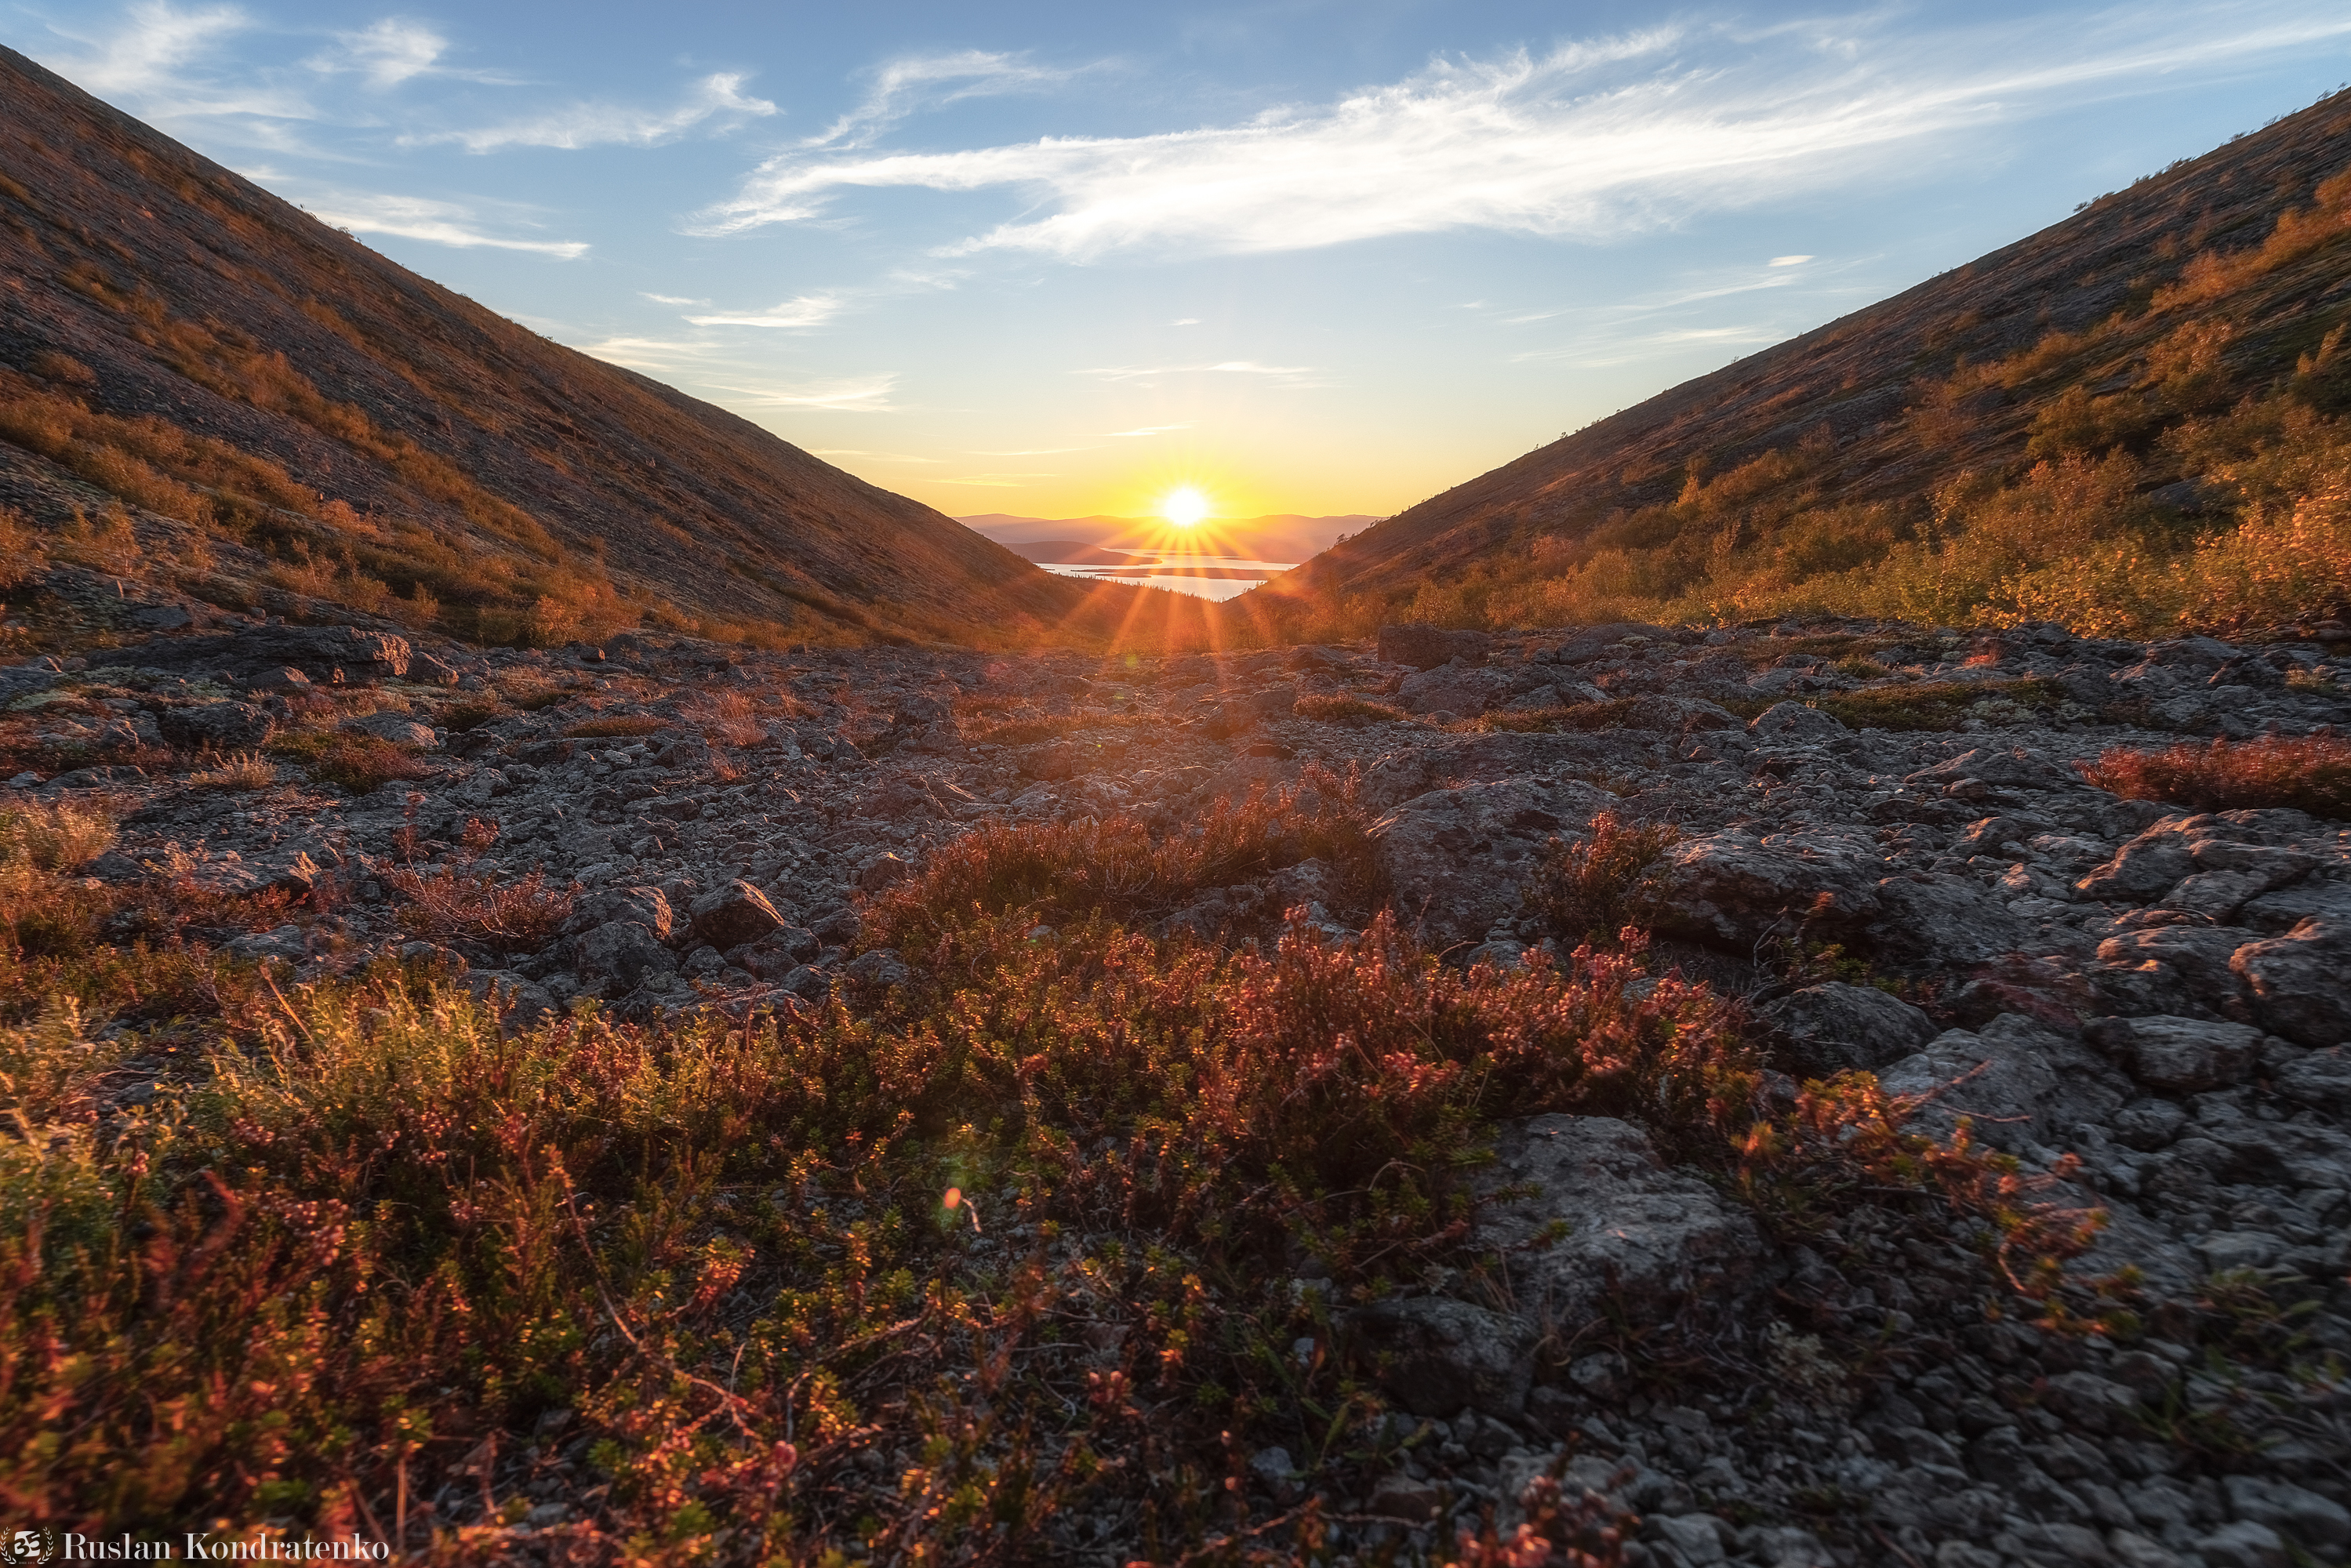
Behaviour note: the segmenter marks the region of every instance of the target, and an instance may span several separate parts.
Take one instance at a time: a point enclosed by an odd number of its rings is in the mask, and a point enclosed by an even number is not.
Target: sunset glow
[[[1185,486],[1169,492],[1162,500],[1159,507],[1160,515],[1176,527],[1187,528],[1196,526],[1210,514],[1210,502],[1196,487]]]

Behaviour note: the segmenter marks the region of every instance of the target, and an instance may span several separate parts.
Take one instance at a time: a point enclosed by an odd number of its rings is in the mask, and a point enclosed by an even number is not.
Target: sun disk
[[[1182,486],[1169,493],[1163,500],[1160,507],[1161,515],[1170,523],[1179,528],[1189,528],[1196,525],[1209,515],[1210,507],[1207,498],[1194,486]]]

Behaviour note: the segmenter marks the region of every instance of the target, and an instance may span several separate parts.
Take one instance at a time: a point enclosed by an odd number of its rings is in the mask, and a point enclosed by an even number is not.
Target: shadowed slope
[[[0,48],[0,280],[10,304],[0,322],[0,497],[47,526],[127,503],[140,543],[174,542],[196,592],[247,600],[268,589],[430,622],[499,640],[545,641],[639,619],[795,639],[906,635],[1000,642],[1083,629],[1104,612],[1098,591],[1054,578],[928,507],[853,478],[726,412],[551,342],[399,266],[15,54]]]
[[[1970,605],[1905,604],[1891,590],[1871,598],[1858,579],[1908,549],[1928,554],[1976,521],[1991,491],[2047,462],[2043,488],[2098,464],[2097,517],[2058,518],[2051,536],[2079,523],[2079,555],[2126,536],[2159,555],[2211,528],[2307,497],[2246,487],[2232,467],[2265,451],[2336,439],[2316,424],[2288,438],[2293,418],[2332,420],[2351,389],[2341,330],[2351,307],[2351,98],[2342,94],[2095,201],[2069,220],[1837,321],[1675,388],[1379,523],[1250,597],[1287,625],[1334,633],[1403,613],[1465,623],[1546,623],[1603,613],[1777,614],[1809,588],[1815,607],[1957,615]],[[2247,397],[2272,400],[2267,425],[2221,428]]]

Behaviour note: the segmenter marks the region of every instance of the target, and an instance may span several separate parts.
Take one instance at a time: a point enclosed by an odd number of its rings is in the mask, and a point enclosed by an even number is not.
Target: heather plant
[[[2111,747],[2081,770],[2090,782],[2124,797],[2176,803],[2200,811],[2289,808],[2324,818],[2351,821],[2351,742],[2335,736],[2272,737],[2239,742],[2219,737],[2208,745],[2182,744],[2155,751]]]
[[[1105,1539],[1154,1560],[1230,1548],[1290,1562],[1329,1540],[1318,1502],[1276,1515],[1252,1498],[1243,1456],[1278,1443],[1344,1487],[1381,1466],[1377,1395],[1340,1354],[1292,1354],[1297,1341],[1343,1350],[1335,1309],[1440,1261],[1464,1267],[1469,1173],[1493,1118],[1555,1109],[1635,1119],[1677,1156],[1750,1194],[1775,1226],[1889,1186],[1918,1194],[1987,1239],[2021,1286],[2043,1292],[2083,1222],[2038,1206],[2030,1180],[1960,1139],[1938,1145],[1902,1126],[1916,1104],[1854,1081],[1808,1089],[1792,1115],[1771,1113],[1732,1006],[1623,950],[1464,973],[1419,950],[1387,915],[1343,944],[1299,925],[1258,952],[1153,941],[1113,918],[1160,895],[1087,880],[1086,844],[1033,827],[931,870],[871,912],[867,939],[921,940],[926,959],[912,984],[759,1018],[623,1026],[590,1009],[525,1026],[461,986],[387,963],[349,980],[289,987],[176,946],[130,966],[92,936],[52,962],[49,1002],[0,1018],[0,1093],[22,1134],[0,1140],[0,1498],[14,1516],[99,1534],[255,1515],[463,1558],[502,1551],[505,1525],[549,1498],[569,1511],[539,1534],[570,1555],[821,1561],[831,1555],[1014,1563],[1078,1558]],[[1260,865],[1346,831],[1343,790],[1259,798],[1163,848],[1123,827],[1113,849],[1153,858],[1168,882]],[[1625,1522],[1546,1495],[1516,1538],[1471,1531],[1462,1561],[1617,1561]],[[98,1027],[162,1009],[180,1019],[163,1037]],[[1317,1259],[1332,1282],[1301,1297],[1288,1288],[1297,1258]]]
[[[1522,895],[1529,909],[1546,922],[1555,935],[1568,942],[1615,946],[1630,932],[1636,939],[1651,922],[1658,892],[1654,873],[1660,855],[1681,837],[1673,825],[1633,823],[1604,810],[1593,818],[1586,835],[1571,839],[1553,838],[1546,843]]]

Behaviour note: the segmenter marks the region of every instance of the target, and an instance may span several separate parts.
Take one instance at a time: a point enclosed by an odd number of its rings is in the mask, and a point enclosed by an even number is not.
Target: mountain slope
[[[2342,94],[2093,203],[2071,219],[1863,310],[1663,393],[1378,524],[1249,598],[1293,629],[1343,630],[1394,615],[1506,625],[1620,616],[1735,615],[1822,608],[1954,618],[2028,614],[2126,592],[2140,622],[2250,615],[2252,591],[2196,602],[2189,579],[2210,578],[2229,528],[2323,510],[2349,455],[2333,418],[2351,398],[2343,329],[2351,303],[2351,98]],[[2304,578],[2340,574],[2342,520],[2330,514],[2300,569]],[[2293,588],[2283,615],[2342,612],[2339,585]],[[2269,555],[2241,540],[2234,557]]]
[[[15,54],[0,55],[0,501],[68,533],[59,549],[166,558],[187,587],[214,599],[327,601],[502,641],[552,641],[641,618],[728,634],[828,639],[881,634],[998,641],[1099,624],[1132,611],[1132,591],[1091,589],[1045,573],[934,510],[846,475],[726,412],[548,340],[397,265]]]

